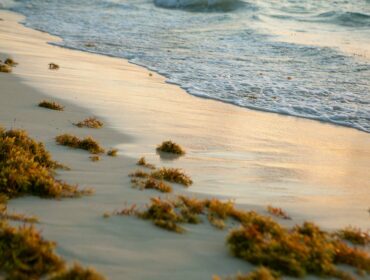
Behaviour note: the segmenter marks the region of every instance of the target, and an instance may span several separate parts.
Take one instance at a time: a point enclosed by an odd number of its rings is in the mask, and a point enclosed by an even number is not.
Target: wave
[[[227,7],[241,1],[235,0],[154,0],[155,5],[162,7],[169,8],[185,8],[204,7]]]
[[[370,15],[368,14],[357,12],[341,12],[332,11],[328,12],[322,13],[316,17],[321,19],[320,20],[328,23],[332,23],[345,26],[352,27],[370,27]]]
[[[279,14],[267,3],[265,8],[260,1],[240,0],[236,1],[182,0],[57,0],[16,0],[17,8],[13,10],[26,14],[25,25],[62,37],[64,41],[56,45],[85,51],[126,58],[131,62],[146,67],[167,77],[167,81],[178,85],[192,95],[215,99],[242,107],[326,121],[359,129],[370,133],[369,88],[370,64],[366,61],[339,53],[336,49],[295,44],[273,39],[265,29],[264,20],[272,14]],[[351,38],[352,28],[345,28],[337,25],[333,27],[330,21],[343,18],[346,13],[339,13],[340,7],[335,12],[321,13],[334,9],[326,6],[313,9],[303,16],[290,13],[282,15],[292,17],[287,20],[316,22],[326,31],[331,32],[339,30]],[[366,8],[356,6],[347,8],[347,15],[364,20],[361,15],[351,15],[350,11],[360,11],[369,14]],[[364,28],[357,28],[362,36],[367,39],[368,30]],[[227,14],[222,5],[232,7]],[[302,24],[300,27],[304,32],[307,28]],[[86,42],[91,42],[95,46],[87,46]],[[150,17],[150,21],[141,20]],[[154,4],[163,6],[156,8]],[[284,21],[280,26],[284,28]]]
[[[16,2],[12,0],[0,0],[0,9],[10,9],[16,6]]]

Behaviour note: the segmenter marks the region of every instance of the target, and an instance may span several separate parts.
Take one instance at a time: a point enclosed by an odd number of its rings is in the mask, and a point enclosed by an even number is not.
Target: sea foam
[[[26,15],[25,25],[62,37],[61,46],[125,58],[166,76],[168,82],[177,84],[193,95],[215,99],[244,107],[319,120],[353,127],[370,133],[370,63],[359,51],[354,55],[338,51],[337,45],[351,43],[370,47],[370,30],[367,25],[370,6],[362,0],[334,0],[300,1],[282,0],[278,1],[216,0],[165,0],[145,1],[123,0],[60,0],[56,1],[34,0],[18,0],[15,10]],[[326,38],[333,36],[339,40],[330,40],[333,45],[325,46],[312,43],[308,44],[295,42],[296,34],[303,36],[313,31]],[[289,36],[289,41],[281,40],[272,27]],[[344,19],[351,17],[351,23]]]

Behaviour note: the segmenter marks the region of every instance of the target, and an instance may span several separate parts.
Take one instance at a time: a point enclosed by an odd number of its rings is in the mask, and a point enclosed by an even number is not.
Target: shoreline
[[[211,97],[210,96],[193,94],[189,92],[180,84],[175,82],[171,82],[167,76],[145,65],[133,62],[126,58],[97,52],[70,47],[56,44],[53,42],[48,42],[50,45],[70,50],[81,52],[90,53],[90,54],[108,57],[124,60],[131,64],[140,68],[146,69],[147,71],[155,73],[165,78],[165,83],[171,85],[177,86],[188,94],[197,98],[215,101],[245,109],[264,113],[277,114],[277,115],[303,119],[316,121],[320,123],[347,128],[353,129],[370,135],[370,131],[367,131],[364,129],[347,124],[323,119],[319,117],[314,117],[298,115],[293,115],[288,113],[275,111],[263,108],[251,106],[243,106],[238,104],[231,101],[224,100]],[[64,40],[55,35],[39,29],[34,29],[35,30],[56,37],[60,40]],[[346,52],[343,50],[345,54],[354,56],[354,53]],[[23,23],[21,23],[24,27],[32,29],[32,28]],[[304,44],[302,39],[302,44],[310,46],[310,44]],[[365,56],[365,58],[370,60],[370,57]],[[288,40],[284,40],[287,42],[294,43]]]
[[[132,279],[161,279],[175,275],[180,279],[199,277],[206,279],[215,274],[225,275],[249,270],[250,266],[228,254],[223,240],[228,231],[216,231],[208,226],[194,227],[185,235],[175,236],[140,220],[115,217],[108,220],[102,218],[103,213],[124,207],[125,203],[144,203],[152,196],[158,196],[157,192],[132,190],[128,173],[136,169],[135,162],[142,155],[155,165],[185,168],[196,182],[188,191],[176,186],[175,195],[184,193],[196,196],[217,196],[233,198],[239,204],[262,212],[267,204],[284,208],[293,218],[292,223],[300,223],[308,218],[329,229],[338,228],[351,222],[355,226],[368,227],[367,168],[370,164],[370,152],[369,135],[360,131],[293,117],[261,113],[211,100],[205,100],[188,94],[176,86],[165,83],[165,78],[155,73],[149,77],[149,71],[120,59],[65,49],[46,43],[57,38],[25,27],[18,23],[20,16],[0,10],[0,17],[6,19],[0,22],[0,55],[12,55],[19,63],[12,74],[0,74],[1,96],[6,97],[0,106],[0,125],[26,129],[31,136],[44,143],[55,159],[71,167],[71,171],[58,171],[58,178],[74,183],[95,188],[95,195],[74,200],[53,201],[29,197],[12,200],[9,204],[9,209],[39,216],[41,221],[40,225],[46,237],[58,242],[58,252],[69,260],[75,259],[93,266],[100,272],[115,280],[123,274]],[[105,146],[119,148],[119,158],[106,157],[95,163],[90,161],[86,152],[69,149],[55,144],[54,136],[68,132],[81,136],[91,135]],[[173,161],[162,159],[155,153],[155,145],[170,138],[186,147],[189,152],[185,158]],[[102,117],[107,126],[97,130],[80,129],[70,124],[92,115]],[[46,97],[66,105],[65,112],[51,112],[35,106]],[[46,65],[53,61],[62,67],[57,71],[49,71]],[[144,262],[149,268],[136,274]],[[168,261],[172,266],[166,268]]]
[[[308,120],[313,120],[324,124],[328,124],[347,128],[351,128],[370,135],[370,131],[367,130],[359,125],[353,124],[349,124],[339,120],[330,120],[330,118],[323,116],[311,116],[298,113],[291,113],[277,109],[272,109],[253,106],[253,104],[245,105],[241,105],[231,100],[225,100],[206,95],[192,93],[179,83],[170,81],[170,77],[158,70],[153,69],[148,66],[132,61],[127,57],[106,53],[98,52],[91,49],[84,49],[61,44],[64,39],[53,33],[36,28],[34,28],[24,20],[19,23],[21,23],[25,28],[35,30],[39,32],[47,34],[53,38],[48,44],[69,50],[77,51],[91,54],[101,56],[124,60],[130,64],[145,69],[150,72],[155,72],[160,76],[165,78],[165,83],[179,87],[188,94],[198,98],[207,99],[235,106],[249,110],[265,113],[277,114],[281,116],[286,116],[296,118],[302,118]],[[356,51],[350,51],[344,47],[336,47],[329,44],[317,45],[309,43],[310,39],[305,41],[302,37],[298,42],[304,46],[325,47],[332,47],[339,50],[345,55],[353,58],[351,59],[358,59],[359,55],[356,56]],[[289,37],[293,35],[288,33],[286,34],[276,31],[275,29],[274,34],[281,37],[282,41],[295,44]],[[13,13],[18,13],[25,20],[25,15],[19,12],[12,11],[10,7],[10,10],[4,9],[5,11],[9,11]],[[298,39],[298,32],[294,33],[294,38]],[[368,60],[370,58],[366,55],[364,55],[364,59]],[[312,40],[317,43],[319,40]]]
[[[133,140],[111,128],[105,119],[105,126],[99,129],[80,129],[70,123],[95,114],[89,110],[60,98],[44,94],[27,85],[16,73],[6,74],[0,73],[1,97],[7,103],[1,102],[0,123],[2,127],[25,129],[31,137],[44,143],[54,159],[69,166],[71,171],[58,170],[57,178],[72,184],[78,183],[81,188],[92,187],[95,192],[92,196],[63,200],[43,199],[30,196],[13,199],[8,202],[8,211],[37,216],[41,222],[35,225],[46,239],[57,242],[56,252],[71,264],[75,261],[94,269],[109,279],[122,279],[122,274],[129,279],[187,279],[197,277],[208,279],[214,274],[232,274],[236,271],[247,272],[252,266],[229,255],[224,243],[225,232],[214,230],[210,225],[200,228],[186,236],[178,235],[158,229],[149,223],[131,217],[123,218],[119,217],[103,218],[104,212],[117,210],[132,202],[144,204],[153,196],[160,196],[156,191],[140,191],[132,188],[128,174],[136,168],[136,159],[125,156],[122,152],[115,158],[104,156],[100,162],[89,161],[89,154],[85,151],[81,151],[57,145],[54,140],[55,135],[66,132],[81,136],[91,135],[106,147],[123,142],[128,143]],[[65,110],[61,112],[38,108],[37,103],[44,99],[53,100],[65,105]],[[0,59],[9,56],[0,47]],[[16,72],[22,65],[22,60],[18,60],[19,65],[12,70]],[[183,192],[179,186],[175,186],[179,193]],[[145,262],[146,270],[140,269]]]
[[[268,196],[267,202],[255,201],[254,205],[264,205],[277,201],[280,206],[299,212],[299,209],[290,209],[289,201],[298,202],[307,202],[303,195],[311,195],[310,190],[315,183],[320,188],[325,186],[325,192],[332,192],[334,187],[343,180],[348,180],[350,175],[342,172],[354,172],[346,167],[354,160],[359,166],[351,188],[361,186],[363,191],[367,188],[366,162],[370,163],[366,156],[370,154],[369,137],[367,133],[343,127],[295,117],[255,111],[208,99],[199,98],[188,94],[177,86],[165,83],[165,78],[155,73],[151,77],[147,70],[121,59],[66,49],[45,43],[61,39],[56,37],[27,28],[17,23],[22,17],[11,12],[1,11],[11,16],[13,21],[11,28],[16,28],[19,35],[9,39],[17,43],[9,42],[14,53],[24,54],[23,48],[29,48],[24,58],[25,62],[16,68],[14,74],[22,78],[22,82],[51,97],[57,97],[69,102],[80,104],[98,116],[103,116],[113,129],[123,133],[132,140],[117,141],[116,146],[125,155],[136,159],[143,155],[150,161],[158,165],[172,165],[171,161],[162,160],[154,152],[156,145],[170,137],[190,150],[189,155],[176,163],[196,177],[196,181],[203,181],[189,190],[198,193],[208,193],[229,197],[228,193],[219,188],[224,182],[239,189],[244,184],[247,188],[246,195],[254,194],[254,198],[264,195]],[[49,70],[44,66],[53,60],[58,63],[62,58],[61,69],[54,72]],[[271,190],[275,187],[286,192],[278,196],[259,191],[261,186]],[[237,203],[249,204],[255,200],[245,199],[244,193],[237,193],[232,196],[239,195]],[[303,194],[295,196],[292,191],[301,184]],[[210,174],[199,174],[199,168],[206,168]],[[40,59],[45,65],[35,65],[33,59]],[[45,52],[45,56],[36,55],[39,49]],[[234,168],[243,168],[242,172],[235,173]],[[356,158],[347,158],[347,153],[352,154]],[[30,43],[34,44],[34,50],[28,47]],[[74,60],[79,61],[78,68],[74,64]],[[342,186],[345,193],[349,186]],[[334,178],[332,174],[338,174],[340,178]],[[284,183],[293,187],[283,187]],[[310,200],[306,207],[312,206]],[[243,179],[239,183],[235,178]],[[323,174],[324,169],[329,175]],[[104,75],[110,76],[104,80]]]

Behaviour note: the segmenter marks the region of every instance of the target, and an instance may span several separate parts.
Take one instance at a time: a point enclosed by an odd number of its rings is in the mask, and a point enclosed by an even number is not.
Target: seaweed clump
[[[66,271],[64,271],[50,278],[50,280],[105,280],[105,278],[101,275],[91,268],[84,268],[80,265],[78,264],[74,264],[73,267]]]
[[[0,72],[5,73],[11,73],[12,71],[12,67],[14,67],[19,63],[15,62],[12,58],[7,58],[4,62],[3,64],[0,59]]]
[[[4,62],[4,64],[9,65],[7,66],[13,67],[19,64],[11,58],[7,58]]]
[[[93,128],[101,128],[103,126],[103,122],[94,117],[90,117],[85,119],[84,120],[74,124],[76,126],[82,128],[82,127]]]
[[[269,217],[264,217],[259,215],[253,211],[244,211],[236,209],[234,203],[231,201],[226,201],[224,202],[217,199],[205,199],[203,200],[180,195],[172,199],[161,200],[160,198],[151,198],[151,204],[147,206],[146,210],[142,211],[136,210],[132,211],[128,214],[127,209],[114,213],[119,215],[136,215],[143,218],[143,213],[148,213],[144,215],[147,218],[151,217],[149,209],[152,207],[166,206],[166,209],[171,206],[171,211],[178,214],[178,219],[172,221],[172,223],[182,224],[183,223],[197,224],[203,222],[201,215],[205,215],[211,225],[219,229],[224,229],[228,220],[230,219],[241,224],[257,223],[259,225],[264,228],[274,228],[277,224]],[[141,184],[141,181],[135,181],[134,184]],[[152,217],[152,221],[158,218]],[[150,177],[146,177],[149,181]]]
[[[10,130],[6,131],[0,127],[0,193],[10,198],[16,197],[28,194],[44,197],[60,198],[61,197],[74,197],[89,193],[89,190],[78,190],[77,186],[73,186],[59,180],[55,179],[54,174],[55,169],[63,166],[52,160],[50,155],[42,143],[39,143],[30,138],[25,131],[19,130]]]
[[[53,110],[62,111],[64,110],[64,106],[61,105],[55,102],[45,100],[41,101],[38,105],[40,107],[49,109]]]
[[[258,215],[251,219],[245,220],[242,227],[231,232],[227,238],[227,242],[231,251],[235,256],[243,259],[253,264],[265,266],[281,274],[296,277],[302,277],[308,274],[312,274],[320,276],[330,276],[342,279],[354,279],[350,275],[336,268],[335,264],[346,264],[354,267],[366,273],[370,273],[370,258],[365,252],[351,248],[342,242],[332,238],[331,235],[319,229],[316,225],[306,222],[301,226],[295,226],[292,230],[288,230],[262,216]]]
[[[290,220],[291,219],[290,216],[288,216],[284,210],[280,208],[274,207],[269,205],[268,207],[267,205],[267,210],[271,215],[281,218]]]
[[[129,174],[130,177],[134,177],[134,179],[141,178],[148,178],[149,176],[150,175],[146,172],[141,170],[137,170],[134,172]]]
[[[333,262],[337,264],[345,264],[353,267],[357,269],[358,274],[363,275],[370,274],[370,258],[368,253],[358,248],[353,248],[349,246],[346,243],[339,241],[334,242],[335,249],[335,253]],[[338,272],[339,276],[342,273]]]
[[[113,149],[109,149],[107,153],[107,155],[112,157],[116,157],[118,152],[118,149],[112,148]]]
[[[133,206],[114,213],[116,215],[134,215],[140,218],[147,220],[151,220],[154,225],[161,228],[178,233],[182,233],[186,230],[180,225],[184,223],[197,224],[201,222],[199,216],[203,210],[203,205],[199,209],[198,200],[188,198],[179,196],[176,200],[163,200],[159,198],[151,198],[151,203],[147,207],[147,209],[141,211],[137,209],[135,204]]]
[[[159,145],[158,145],[156,149],[158,152],[162,152],[169,153],[177,155],[183,155],[186,153],[184,149],[179,145],[172,141],[168,140],[163,142]]]
[[[75,136],[68,134],[64,134],[57,136],[55,139],[57,143],[64,146],[68,146],[72,148],[76,148],[86,150],[93,154],[95,154],[104,153],[104,149],[100,146],[98,142],[91,137],[87,137],[83,139],[82,140]]]
[[[94,155],[89,157],[92,162],[95,162],[100,161],[100,157],[98,155]]]
[[[0,269],[1,275],[5,276],[5,279],[38,279],[61,280],[104,280],[105,278],[90,268],[84,268],[78,264],[67,270],[66,269],[65,261],[55,253],[55,242],[45,240],[37,230],[32,226],[24,226],[14,227],[3,221],[0,221]]]
[[[53,63],[49,63],[49,69],[52,70],[58,70],[60,68],[58,64]]]
[[[157,226],[167,230],[172,231],[179,233],[185,232],[181,226],[177,225],[183,221],[181,214],[177,213],[172,202],[170,201],[161,200],[160,198],[151,198],[151,204],[146,211],[136,213],[140,218],[145,219],[151,220]]]
[[[360,228],[357,228],[349,226],[337,232],[336,235],[342,239],[346,240],[352,243],[352,244],[366,246],[370,244],[370,237],[369,232],[362,231]]]
[[[135,184],[135,186],[136,186],[142,189],[152,189],[157,190],[164,193],[168,193],[172,192],[172,187],[164,182],[159,180],[156,180],[152,178],[147,178],[146,180],[142,181],[135,180],[131,182]]]
[[[44,240],[38,231],[32,226],[22,226],[17,228],[10,226],[6,223],[0,221],[0,271],[5,272],[7,276],[7,279],[36,279],[61,270],[64,269],[64,261],[54,253],[55,243]]]
[[[142,166],[150,169],[154,169],[156,168],[155,165],[152,164],[147,162],[145,158],[146,157],[141,157],[137,162],[136,164],[140,166]]]
[[[298,277],[303,277],[310,274],[322,277],[331,277],[348,280],[355,279],[351,274],[341,270],[337,266],[343,264],[355,268],[360,275],[370,274],[370,258],[366,251],[351,247],[336,236],[322,230],[313,223],[306,222],[289,229],[283,227],[270,217],[261,215],[253,211],[237,210],[232,202],[222,202],[215,199],[209,200],[201,200],[180,196],[172,200],[163,200],[159,198],[151,198],[151,202],[144,211],[136,210],[136,205],[116,213],[118,215],[135,215],[140,218],[152,221],[155,226],[178,233],[183,233],[185,229],[182,224],[197,224],[202,222],[201,215],[206,215],[211,224],[217,227],[224,226],[225,221],[230,218],[240,223],[240,227],[231,231],[227,238],[227,243],[231,252],[235,256],[253,264],[265,267],[270,271],[263,270],[251,274],[241,275],[237,279],[278,279],[283,275]]]
[[[225,222],[230,215],[235,211],[234,204],[234,203],[230,201],[224,202],[221,201],[216,199],[210,199],[212,200],[207,200],[204,202],[206,207],[208,208],[208,214],[207,216],[210,223],[214,226],[220,229],[222,229],[226,226]]]
[[[181,169],[175,168],[168,168],[164,167],[156,169],[154,165],[147,162],[144,157],[141,157],[136,164],[143,167],[153,170],[150,174],[142,170],[138,170],[128,175],[132,177],[131,181],[134,187],[138,187],[138,186],[142,189],[154,189],[158,190],[162,192],[171,192],[173,188],[162,181],[164,181],[181,184],[185,186],[189,186],[193,183],[190,177],[184,173]]]
[[[191,185],[192,185],[193,182],[189,176],[184,173],[181,169],[175,168],[169,168],[163,167],[161,168],[153,171],[150,175],[152,177],[159,180],[165,180],[170,182],[177,183],[183,185],[187,187]]]
[[[8,65],[4,64],[1,64],[0,62],[0,72],[5,73],[11,73],[12,71],[12,67]]]
[[[120,215],[134,215],[144,219],[151,220],[157,226],[174,232],[181,233],[186,230],[180,224],[197,224],[202,222],[201,215],[206,214],[209,221],[212,225],[218,228],[223,228],[225,220],[232,215],[232,211],[235,211],[233,204],[230,202],[223,202],[216,200],[201,200],[184,196],[179,196],[174,199],[161,200],[160,198],[151,198],[151,204],[146,207],[148,208],[142,211],[137,210],[133,211],[128,211],[125,209],[120,212],[114,213]]]

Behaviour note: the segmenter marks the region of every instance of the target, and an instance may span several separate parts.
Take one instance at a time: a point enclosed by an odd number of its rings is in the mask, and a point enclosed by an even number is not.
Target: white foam
[[[333,8],[323,0],[319,2],[323,5],[318,11],[315,5],[311,8],[308,0],[306,9],[282,1],[292,8],[281,20],[266,22],[266,18],[281,14],[285,6],[281,4],[273,5],[264,1],[258,1],[251,4],[238,0],[159,0],[139,2],[129,1],[130,5],[122,6],[120,0],[82,0],[75,2],[71,13],[69,0],[50,1],[36,0],[18,0],[15,10],[26,14],[26,25],[36,29],[45,31],[63,38],[62,46],[126,58],[132,62],[146,67],[167,77],[169,82],[180,86],[192,95],[215,99],[244,107],[319,120],[352,127],[370,132],[370,82],[368,78],[370,73],[369,61],[358,56],[354,57],[338,52],[336,42],[333,48],[287,42],[271,35],[268,27],[272,24],[282,27],[281,21],[289,18],[295,22],[293,26],[299,25],[299,29],[307,31],[311,25],[291,18],[300,18],[303,12],[307,12],[315,18],[319,11]],[[364,40],[357,40],[358,37],[370,38],[368,29],[363,28],[352,32],[339,25],[334,27],[319,22],[319,27],[326,30],[319,35],[333,38],[339,31],[346,35],[346,40],[356,33],[352,43],[356,45]],[[343,2],[343,10],[356,11],[361,8],[354,4],[348,5]],[[85,42],[94,42],[95,48],[86,47]],[[171,9],[154,7],[154,3]],[[292,36],[291,41],[295,41],[297,36]],[[365,12],[367,6],[360,6]],[[264,20],[256,19],[256,14]],[[189,8],[187,12],[179,10]],[[236,9],[222,9],[231,7]],[[207,8],[216,4],[213,8]]]
[[[0,0],[0,8],[3,9],[8,9],[12,8],[16,6],[16,2],[12,0]]]

